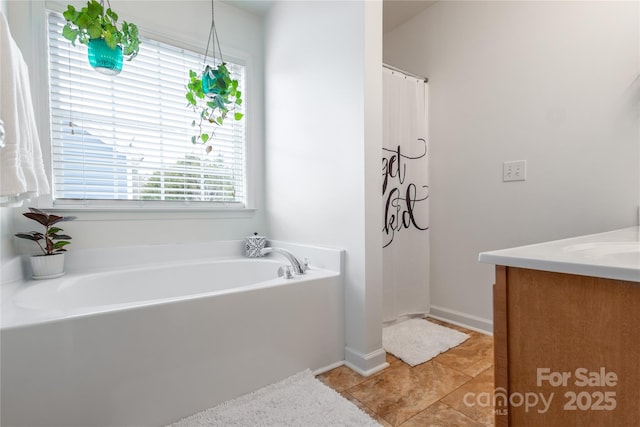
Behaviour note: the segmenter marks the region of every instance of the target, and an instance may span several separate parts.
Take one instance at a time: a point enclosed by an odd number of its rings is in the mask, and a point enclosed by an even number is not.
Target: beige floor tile
[[[386,353],[386,362],[390,364],[388,365],[392,365],[396,363],[402,363],[402,360],[396,357],[392,354],[390,353]]]
[[[337,391],[341,391],[346,390],[368,379],[360,375],[345,365],[339,367],[318,375],[317,378],[325,384]]]
[[[340,394],[354,404],[364,412],[366,413],[384,427],[391,427],[393,426],[377,414],[370,408],[363,403],[358,400],[346,391],[340,392]]]
[[[458,370],[470,376],[476,376],[493,365],[493,337],[473,331],[469,332],[470,338],[458,346],[451,349],[437,356],[434,360],[441,363]]]
[[[494,419],[493,404],[493,392],[495,388],[494,382],[493,367],[486,370],[476,377],[440,400],[446,404],[469,417],[485,425],[492,425]]]
[[[432,319],[427,320],[469,334],[470,338],[460,345],[438,356],[430,361],[413,368],[391,354],[387,354],[386,359],[390,366],[384,370],[366,379],[345,366],[340,367],[318,376],[320,380],[336,390],[385,427],[453,427],[457,426],[468,427],[493,426],[493,407],[468,404],[480,393],[489,393],[491,397],[494,389],[493,368],[493,341],[492,337],[454,325]]]
[[[412,368],[404,363],[394,364],[380,373],[349,389],[348,392],[392,425],[397,426],[420,412],[443,397],[470,380],[472,378],[456,370],[435,362],[430,361]]]
[[[437,402],[402,424],[401,427],[485,427],[484,425],[474,420],[446,405],[440,402]]]

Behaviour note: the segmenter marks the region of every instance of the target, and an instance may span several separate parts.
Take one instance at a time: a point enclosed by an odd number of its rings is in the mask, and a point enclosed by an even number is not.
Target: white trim
[[[367,377],[381,371],[390,365],[386,361],[386,353],[384,349],[380,348],[368,354],[363,354],[347,346],[345,349],[345,365],[359,374],[365,377]]]
[[[429,311],[419,311],[421,312],[410,313],[406,313],[398,314],[395,318],[388,320],[383,321],[383,327],[391,326],[392,325],[398,323],[414,318],[424,318],[428,316]]]
[[[332,370],[342,366],[346,364],[344,360],[342,361],[336,362],[326,366],[313,371],[312,375],[316,376]]]
[[[442,307],[431,305],[431,308],[428,317],[443,321],[475,331],[492,336],[493,334],[493,320],[481,318],[476,316]]]
[[[164,209],[156,208],[142,210],[133,207],[128,209],[116,208],[89,208],[83,209],[75,207],[46,207],[47,212],[54,212],[66,216],[77,216],[75,222],[90,221],[139,221],[172,220],[177,219],[181,220],[214,219],[240,219],[253,218],[256,214],[256,209],[251,209],[232,208],[226,209],[219,208],[211,209],[167,208]]]

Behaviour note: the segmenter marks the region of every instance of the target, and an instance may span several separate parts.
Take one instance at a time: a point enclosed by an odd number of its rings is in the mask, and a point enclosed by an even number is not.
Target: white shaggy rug
[[[414,318],[383,328],[382,341],[385,350],[410,365],[415,366],[425,362],[445,351],[460,344],[470,337],[469,335],[425,320]]]
[[[322,383],[313,376],[310,370],[306,370],[277,383],[266,386],[254,392],[231,400],[173,423],[168,427],[252,427],[256,426],[273,427],[321,427],[380,427],[380,425],[357,407],[332,389]]]

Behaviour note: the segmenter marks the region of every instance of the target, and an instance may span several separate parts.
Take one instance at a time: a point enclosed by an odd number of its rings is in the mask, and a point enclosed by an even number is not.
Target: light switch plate
[[[505,161],[503,164],[503,182],[518,181],[522,181],[526,180],[526,160],[519,160],[515,161]]]

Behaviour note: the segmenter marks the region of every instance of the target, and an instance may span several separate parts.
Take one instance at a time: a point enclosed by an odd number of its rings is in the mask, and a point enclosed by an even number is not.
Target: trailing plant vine
[[[192,127],[198,127],[197,135],[192,136],[190,141],[194,144],[200,142],[205,144],[215,135],[215,128],[206,131],[205,124],[211,124],[217,126],[222,126],[230,110],[233,109],[233,118],[238,121],[242,119],[244,115],[234,109],[242,104],[242,94],[238,87],[238,81],[232,78],[224,62],[215,68],[207,66],[200,77],[195,71],[189,69],[189,79],[186,96],[188,104],[199,117],[192,122]],[[207,146],[207,153],[211,150],[211,146]]]
[[[233,109],[233,119],[239,121],[244,115],[235,109],[242,104],[242,94],[238,87],[238,81],[231,78],[230,73],[223,58],[215,25],[214,0],[211,0],[211,24],[204,60],[204,70],[200,76],[194,70],[189,70],[189,79],[186,96],[189,105],[199,117],[191,123],[192,127],[197,127],[197,135],[190,137],[193,144],[200,142],[205,144],[212,139],[215,134],[215,126],[222,126],[230,110]],[[215,67],[206,65],[210,42],[213,41],[213,58],[216,59],[216,45],[218,50],[220,61],[219,65]],[[205,129],[206,124],[214,125],[210,131]],[[206,149],[207,154],[213,149],[209,144]]]

